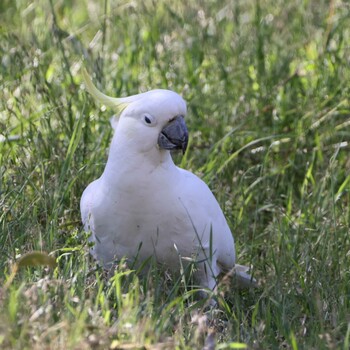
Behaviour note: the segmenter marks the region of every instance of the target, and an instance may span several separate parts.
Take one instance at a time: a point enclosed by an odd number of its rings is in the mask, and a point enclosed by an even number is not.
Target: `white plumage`
[[[177,93],[167,90],[153,90],[142,94],[120,99],[109,97],[98,91],[84,70],[84,79],[88,91],[101,102],[114,108],[118,114],[112,122],[114,133],[105,170],[100,178],[91,183],[84,191],[81,201],[81,214],[85,230],[91,232],[91,240],[95,243],[91,253],[107,268],[117,259],[125,257],[132,262],[137,256],[137,262],[142,262],[151,257],[171,270],[179,271],[181,258],[184,265],[191,258],[198,262],[195,277],[201,286],[214,289],[218,274],[232,270],[235,266],[235,251],[234,240],[221,208],[207,185],[194,174],[178,167],[174,164],[169,149],[186,149],[188,137],[187,129],[184,120],[186,113],[186,103]],[[243,285],[255,284],[248,275],[240,267],[236,272]]]

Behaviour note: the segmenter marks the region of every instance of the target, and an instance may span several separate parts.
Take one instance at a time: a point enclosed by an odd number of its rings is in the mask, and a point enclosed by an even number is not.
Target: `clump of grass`
[[[58,266],[53,272],[44,267],[28,267],[20,270],[10,287],[0,289],[0,346],[5,349],[40,348],[88,349],[93,348],[215,348],[247,348],[348,349],[350,340],[349,237],[350,200],[349,125],[349,8],[343,0],[317,4],[311,1],[277,2],[195,2],[145,1],[141,3],[84,1],[73,3],[37,1],[30,4],[5,0],[0,3],[1,32],[0,41],[0,204],[0,279],[2,287],[9,276],[11,263],[33,249],[50,252],[57,258]],[[209,184],[224,210],[235,237],[240,262],[253,265],[253,274],[262,282],[259,290],[237,292],[222,283],[218,293],[219,308],[208,312],[182,281],[169,280],[154,269],[146,279],[121,264],[111,277],[99,269],[89,256],[87,238],[80,226],[79,201],[83,188],[102,173],[111,136],[109,119],[113,111],[97,108],[81,88],[80,68],[82,57],[89,70],[109,95],[123,96],[154,88],[169,88],[181,93],[189,103],[188,124],[191,134],[190,148],[185,158],[176,158],[177,163],[197,173]]]

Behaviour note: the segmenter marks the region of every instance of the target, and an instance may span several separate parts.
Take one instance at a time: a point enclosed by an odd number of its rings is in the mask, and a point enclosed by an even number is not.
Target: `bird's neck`
[[[133,147],[132,143],[126,142],[115,135],[113,138],[110,149],[107,163],[102,177],[107,181],[109,185],[121,185],[129,182],[132,183],[135,181],[146,181],[154,176],[166,176],[166,174],[176,168],[169,151],[165,150],[161,150],[155,147],[145,152],[141,152]]]

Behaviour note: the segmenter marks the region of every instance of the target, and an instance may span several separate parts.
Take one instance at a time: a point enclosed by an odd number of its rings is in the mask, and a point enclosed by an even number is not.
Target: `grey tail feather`
[[[237,264],[236,264],[234,268],[234,275],[235,283],[238,288],[254,288],[258,287],[258,283],[255,278],[254,278],[246,272],[249,271],[249,267]]]

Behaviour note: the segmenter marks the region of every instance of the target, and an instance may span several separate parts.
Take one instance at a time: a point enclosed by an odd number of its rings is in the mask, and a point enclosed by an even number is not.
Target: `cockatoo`
[[[101,177],[88,185],[81,198],[81,215],[85,230],[91,233],[90,239],[94,244],[91,250],[92,255],[107,268],[117,259],[125,258],[130,261],[144,262],[151,257],[171,271],[178,271],[190,261],[197,261],[194,276],[200,287],[215,289],[218,275],[235,269],[237,280],[242,285],[251,286],[256,283],[246,272],[245,266],[235,265],[236,257],[234,239],[219,204],[206,184],[194,174],[175,165],[169,151],[178,149],[185,153],[188,141],[188,132],[185,121],[187,109],[184,99],[172,91],[158,89],[123,98],[115,98],[105,95],[95,87],[84,69],[83,75],[87,91],[99,102],[114,109],[116,114],[111,121],[114,131],[107,162]]]

